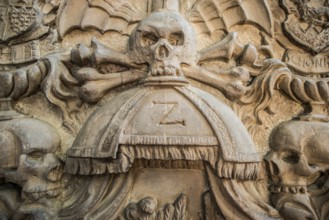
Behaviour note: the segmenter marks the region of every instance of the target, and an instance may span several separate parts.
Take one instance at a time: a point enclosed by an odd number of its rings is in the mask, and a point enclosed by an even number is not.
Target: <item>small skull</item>
[[[140,57],[136,59],[141,63],[148,63],[150,67],[150,74],[153,76],[182,76],[181,67],[180,69],[181,64],[191,65],[195,64],[198,56],[195,46],[195,34],[192,27],[190,25],[182,16],[175,12],[163,10],[161,11],[155,12],[140,22],[131,37],[130,42],[130,50],[135,57]]]
[[[314,122],[290,121],[289,122],[285,122],[276,127],[272,133],[270,139],[270,146],[271,150],[266,158],[268,169],[273,185],[280,186],[305,186],[315,181],[319,173],[325,171],[329,166],[329,151],[326,144],[329,142],[329,127],[326,123]]]
[[[2,161],[0,169],[2,172],[6,181],[16,183],[22,187],[22,195],[23,201],[17,213],[29,213],[38,216],[51,216],[51,212],[56,209],[57,204],[54,198],[58,197],[61,192],[61,184],[60,180],[62,176],[62,163],[55,154],[59,149],[60,143],[60,138],[55,128],[44,122],[34,119],[16,119],[5,121],[0,123],[0,130],[2,131],[0,137],[0,148],[8,150],[3,152],[9,156],[4,155],[5,160]],[[16,164],[11,163],[13,158]]]

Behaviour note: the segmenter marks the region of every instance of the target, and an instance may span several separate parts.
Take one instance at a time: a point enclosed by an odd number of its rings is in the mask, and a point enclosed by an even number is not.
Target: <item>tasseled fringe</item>
[[[118,159],[116,159],[90,158],[73,157],[67,158],[65,165],[65,172],[69,174],[86,175],[99,175],[109,173],[122,173],[127,172],[132,165],[134,161],[134,157],[131,155],[126,155],[122,153],[118,153]]]
[[[139,147],[131,146],[121,146],[120,149],[121,152],[127,155],[132,155],[134,158],[152,160],[179,160],[202,161],[207,161],[211,163],[209,164],[215,165],[218,157],[218,147],[212,146],[194,147],[190,147],[178,146],[180,147],[172,146],[161,147],[145,146],[137,146]]]
[[[137,146],[139,147],[131,146],[121,146],[117,159],[87,158],[75,157],[69,157],[66,162],[65,171],[70,174],[87,175],[96,175],[108,173],[120,173],[127,172],[131,167],[136,159],[167,161],[176,161],[180,160],[193,161],[207,161],[215,171],[218,176],[222,178],[245,180],[254,180],[262,178],[262,166],[260,162],[240,163],[223,161],[218,154],[218,148],[209,146],[197,147],[185,147],[181,146],[177,147],[173,146],[169,147]]]
[[[262,162],[238,163],[240,162],[237,162],[225,161],[221,158],[218,159],[215,169],[216,175],[222,178],[232,179],[245,180],[256,180],[263,179],[264,177],[264,168]]]
[[[204,162],[200,160],[196,161],[188,160],[150,160],[140,159],[136,159],[134,162],[134,167],[139,168],[152,168],[171,169],[187,169],[200,170],[204,170]]]

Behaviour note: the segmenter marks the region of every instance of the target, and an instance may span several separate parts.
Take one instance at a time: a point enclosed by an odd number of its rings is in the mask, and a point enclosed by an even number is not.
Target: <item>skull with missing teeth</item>
[[[150,16],[141,21],[130,38],[130,50],[138,61],[140,63],[147,63],[151,69],[149,71],[152,76],[182,76],[181,66],[182,64],[191,65],[196,64],[198,55],[195,46],[195,34],[189,23],[180,15],[176,13],[165,11],[160,11],[151,14]]]
[[[3,153],[0,157],[0,173],[3,172],[6,181],[16,183],[22,187],[22,196],[23,202],[19,208],[18,212],[28,214],[37,215],[40,213],[47,213],[51,210],[56,209],[54,203],[49,201],[57,198],[61,192],[61,179],[63,172],[63,167],[62,163],[56,155],[56,151],[60,148],[60,138],[55,128],[44,122],[33,119],[18,119],[16,120],[9,120],[0,124],[0,148]]]

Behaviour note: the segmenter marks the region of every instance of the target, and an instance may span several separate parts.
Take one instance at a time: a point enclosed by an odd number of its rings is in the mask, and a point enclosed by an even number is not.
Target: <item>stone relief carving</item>
[[[164,208],[158,211],[156,210],[157,206],[157,200],[151,197],[147,197],[143,199],[137,203],[130,203],[126,208],[123,215],[117,219],[160,219],[158,220],[167,219],[177,219],[181,220],[188,219],[188,214],[186,211],[187,200],[186,196],[182,193],[177,199],[174,204],[166,204]]]
[[[313,200],[318,200],[312,197],[312,185],[316,185],[319,180],[319,176],[324,175],[328,169],[327,151],[326,142],[328,128],[326,123],[317,122],[289,121],[281,124],[273,130],[270,140],[270,146],[271,150],[267,156],[267,162],[271,180],[271,198],[283,217],[287,219],[299,219],[303,218],[318,219],[324,219],[328,218],[326,211],[322,210],[323,204],[327,204],[328,200],[324,198],[316,206]]]
[[[288,12],[288,18],[284,23],[284,27],[287,34],[294,40],[300,44],[317,53],[321,52],[324,48],[328,46],[328,29],[327,31],[328,23],[328,15],[329,10],[327,1],[322,1],[312,2],[308,0],[293,0],[291,1],[282,1],[282,4]]]
[[[53,217],[57,215],[57,210],[60,206],[60,202],[57,198],[61,193],[61,187],[60,180],[62,176],[63,167],[62,163],[55,153],[60,146],[60,138],[57,132],[51,125],[35,119],[27,118],[21,118],[19,119],[5,120],[1,122],[1,148],[2,152],[1,159],[1,165],[4,178],[9,182],[14,183],[22,187],[21,192],[22,201],[12,218],[24,218],[28,213],[36,217],[45,218],[46,216]],[[42,133],[42,138],[39,137],[40,133]]]
[[[256,219],[327,219],[329,215],[328,202],[328,117],[328,78],[327,57],[328,1],[314,1],[296,0],[268,1],[156,0],[141,1],[85,0],[6,0],[0,3],[0,197],[0,219]]]

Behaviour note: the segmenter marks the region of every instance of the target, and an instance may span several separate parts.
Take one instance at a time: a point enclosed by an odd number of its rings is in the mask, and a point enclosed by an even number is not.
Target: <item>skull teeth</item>
[[[299,193],[304,194],[308,191],[307,190],[306,186],[270,186],[269,191],[272,193],[290,193],[295,194]]]
[[[155,76],[181,76],[183,75],[181,70],[178,68],[170,66],[164,66],[166,67],[160,66],[156,68],[152,71],[152,75]]]
[[[52,189],[47,191],[37,192],[23,192],[24,196],[24,197],[28,198],[32,201],[36,201],[42,198],[46,198],[44,197],[50,198],[54,198],[60,195],[61,191],[62,190],[58,188],[56,189]]]
[[[27,197],[31,200],[34,201],[36,201],[45,196],[45,193],[43,192],[35,192],[31,193],[33,192],[29,193],[25,192],[24,193],[26,196]]]

